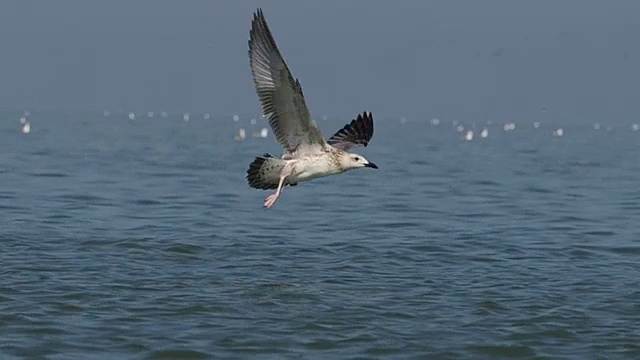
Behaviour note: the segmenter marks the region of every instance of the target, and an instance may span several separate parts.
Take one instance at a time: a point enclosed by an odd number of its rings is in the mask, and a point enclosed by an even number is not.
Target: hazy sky
[[[255,117],[260,111],[251,80],[247,54],[247,39],[253,10],[261,5],[276,39],[295,76],[299,77],[313,115],[350,116],[367,109],[382,117],[456,118],[460,120],[552,118],[565,121],[637,121],[640,116],[640,0],[456,1],[397,0],[324,1],[104,0],[4,0],[0,1],[0,107],[37,109],[212,112],[218,116],[237,113]]]

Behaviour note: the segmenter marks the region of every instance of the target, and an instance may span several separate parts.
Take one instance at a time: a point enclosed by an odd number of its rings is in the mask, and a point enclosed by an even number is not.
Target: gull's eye
[[[359,157],[355,157],[354,159],[356,162],[360,160],[360,158]]]

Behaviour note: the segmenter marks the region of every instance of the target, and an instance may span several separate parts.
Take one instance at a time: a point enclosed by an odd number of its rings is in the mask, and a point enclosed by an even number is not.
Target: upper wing
[[[258,9],[254,15],[250,32],[249,49],[250,66],[258,96],[262,106],[263,114],[269,117],[269,123],[273,130],[278,142],[284,146],[285,153],[290,155],[320,151],[325,144],[322,134],[310,121],[310,116],[299,81],[294,79],[279,50],[264,17],[262,10]]]
[[[374,129],[372,114],[366,112],[358,115],[357,119],[351,121],[351,123],[346,125],[332,136],[327,142],[331,145],[346,151],[352,147],[361,145],[365,147],[367,146],[373,135]]]

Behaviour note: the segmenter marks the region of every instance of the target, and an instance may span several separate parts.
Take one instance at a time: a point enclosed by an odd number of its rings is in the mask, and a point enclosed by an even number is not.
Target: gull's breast
[[[290,182],[302,182],[325,176],[337,174],[343,172],[343,171],[332,162],[329,156],[320,156],[322,157],[317,157],[301,159],[296,162],[293,173],[290,177]]]

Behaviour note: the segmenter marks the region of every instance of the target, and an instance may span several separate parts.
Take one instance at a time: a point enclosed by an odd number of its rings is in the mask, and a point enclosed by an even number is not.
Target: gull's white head
[[[340,158],[340,163],[343,169],[348,170],[352,169],[368,167],[378,169],[377,165],[369,161],[361,155],[353,153],[343,152]]]

